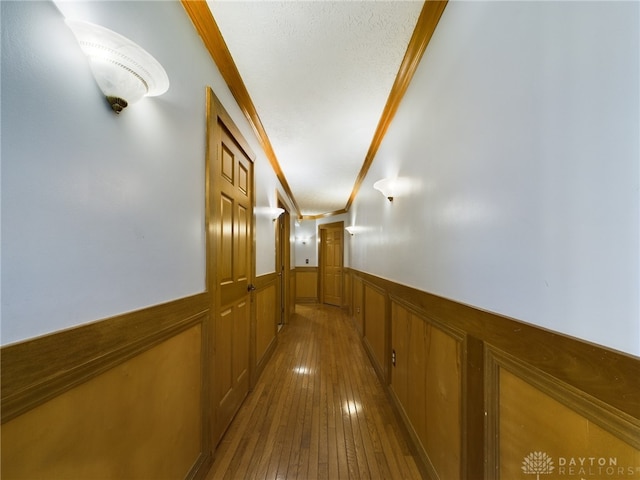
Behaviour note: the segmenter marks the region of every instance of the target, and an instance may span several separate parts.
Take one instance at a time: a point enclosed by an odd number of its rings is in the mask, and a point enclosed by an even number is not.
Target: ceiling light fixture
[[[83,52],[87,57],[95,79],[115,113],[119,114],[124,108],[145,96],[157,96],[166,92],[169,87],[169,79],[162,65],[151,55],[135,43],[123,36],[106,28],[90,23],[78,20],[67,19],[66,23],[74,34]]]

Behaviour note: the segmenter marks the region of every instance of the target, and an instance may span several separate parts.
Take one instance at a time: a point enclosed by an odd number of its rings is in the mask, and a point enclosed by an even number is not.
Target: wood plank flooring
[[[350,319],[339,308],[316,305],[298,305],[291,321],[279,334],[278,347],[254,389],[249,395],[215,452],[213,465],[206,480],[223,479],[418,479],[422,477],[385,393],[362,346],[360,339]]]

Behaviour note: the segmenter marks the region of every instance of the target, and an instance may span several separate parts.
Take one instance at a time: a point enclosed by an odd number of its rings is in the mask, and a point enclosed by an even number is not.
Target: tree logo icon
[[[522,469],[525,474],[536,474],[536,480],[540,480],[540,475],[551,474],[555,468],[553,464],[552,458],[543,452],[532,452],[524,458],[523,462]]]

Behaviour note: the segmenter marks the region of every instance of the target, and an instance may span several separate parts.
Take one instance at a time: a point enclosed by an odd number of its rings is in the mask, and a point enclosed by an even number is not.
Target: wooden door
[[[287,268],[288,262],[284,262],[287,258],[288,230],[287,226],[289,219],[288,213],[285,208],[285,213],[280,216],[277,221],[276,244],[276,271],[278,276],[276,300],[277,318],[277,324],[278,332],[286,322],[286,311],[287,305],[286,300],[287,282]],[[283,208],[285,207],[279,202],[278,207]]]
[[[213,430],[212,439],[215,446],[227,428],[248,392],[250,375],[250,346],[251,298],[253,271],[253,164],[238,138],[220,116],[210,114],[210,120],[217,119],[217,124],[208,148],[215,149],[214,162],[210,173],[213,184],[210,226],[213,238],[210,246],[212,261],[208,276],[212,277],[208,281],[215,292],[213,310],[214,319],[213,334],[213,367],[212,372]],[[212,102],[218,108],[222,107],[216,102]]]
[[[343,294],[343,241],[344,235],[342,226],[337,227],[321,228],[321,281],[322,303],[339,306],[342,306]]]

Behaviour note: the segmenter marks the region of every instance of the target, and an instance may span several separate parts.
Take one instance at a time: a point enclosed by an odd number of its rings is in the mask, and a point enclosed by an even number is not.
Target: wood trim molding
[[[465,427],[462,432],[462,449],[461,453],[462,471],[462,478],[473,479],[478,476],[478,472],[482,472],[485,467],[485,445],[486,441],[485,430],[485,402],[481,401],[484,397],[484,378],[486,374],[484,370],[484,345],[480,340],[470,335],[465,336],[463,351],[462,386],[462,423]]]
[[[408,302],[424,315],[462,330],[491,347],[511,355],[568,385],[640,421],[640,358],[583,341],[509,318],[488,312],[353,269],[354,275]]]
[[[181,0],[182,4],[215,63],[239,106],[253,129],[276,175],[294,206],[298,216],[301,217],[301,211],[281,168],[269,139],[256,109],[221,33],[206,2],[201,0]]]
[[[391,350],[391,324],[390,320],[391,316],[391,304],[390,297],[387,290],[379,284],[363,279],[363,306],[364,328],[362,340],[369,358],[383,385],[387,388],[390,382],[391,365],[391,360],[390,356]],[[382,358],[377,358],[374,346],[370,340],[371,336],[368,331],[371,325],[371,319],[369,311],[369,306],[368,291],[381,296],[384,303],[383,310],[384,325],[383,328],[384,342],[382,354]]]
[[[355,182],[352,192],[344,209],[345,212],[349,210],[372,164],[376,154],[402,100],[447,4],[447,0],[441,1],[435,1],[427,0],[424,4],[397,75],[363,164]]]
[[[299,218],[302,220],[316,220],[333,216],[335,216],[347,213],[349,211],[345,208],[339,210],[315,215],[303,215]]]
[[[272,272],[264,275],[256,276],[254,284],[257,289],[253,292],[252,305],[252,321],[253,323],[251,335],[252,335],[250,360],[252,365],[250,385],[250,389],[252,389],[260,377],[273,354],[277,345],[277,333],[271,340],[261,359],[256,359],[256,331],[258,319],[257,306],[260,294],[264,294],[267,289],[273,288],[275,292],[279,278],[276,272]],[[274,318],[278,313],[274,311]],[[275,298],[274,305],[276,305]]]
[[[295,271],[299,273],[302,272],[306,272],[313,273],[313,272],[317,273],[318,271],[318,267],[316,266],[297,266],[295,269]]]
[[[424,322],[444,332],[453,338],[460,342],[464,342],[466,336],[464,331],[458,326],[454,326],[450,323],[444,322],[437,318],[430,316],[425,316],[424,312],[414,306],[415,305],[394,293],[390,293],[378,286],[377,289],[383,293],[388,295],[388,300],[391,305],[396,304],[420,318]],[[376,285],[372,283],[371,287],[376,288]]]
[[[213,464],[213,458],[210,452],[201,452],[197,459],[194,463],[192,467],[186,476],[186,480],[203,480]]]
[[[278,277],[276,272],[269,273],[255,277],[255,286],[258,291],[265,288],[276,283]]]
[[[483,453],[485,458],[484,473],[484,478],[489,479],[494,479],[499,478],[500,452],[499,416],[500,396],[499,379],[500,369],[499,365],[487,350],[485,357],[483,371],[483,398],[486,411],[486,432],[484,436],[484,444]]]
[[[0,352],[2,373],[1,384],[2,424],[85,382],[195,325],[206,322],[209,314],[209,294],[203,293],[167,303],[120,315],[104,320],[3,347]]]
[[[344,221],[337,221],[339,222],[327,223],[319,225],[318,224],[318,228],[319,230],[326,229],[340,229],[344,230]]]
[[[318,298],[314,297],[299,297],[296,299],[296,303],[303,304],[314,304],[318,303]]]
[[[500,465],[499,412],[500,392],[499,377],[501,369],[506,370],[633,447],[640,448],[640,442],[637,433],[640,429],[640,358],[586,342],[502,316],[488,312],[350,268],[355,284],[360,282],[364,291],[368,287],[384,293],[388,303],[397,303],[433,325],[463,341],[462,396],[461,479],[497,478]],[[393,401],[396,410],[406,423],[408,417],[402,414],[399,403],[388,383],[388,378],[377,363],[365,334],[362,341],[375,369]],[[429,471],[430,465],[411,436],[424,468]],[[387,312],[387,323],[391,324],[391,314]],[[367,302],[364,298],[364,316]]]
[[[640,420],[626,413],[617,411],[609,403],[585,394],[571,385],[564,382],[530,365],[511,355],[488,346],[486,355],[487,369],[487,381],[495,395],[499,390],[499,369],[505,369],[554,399],[613,434],[635,448],[640,449],[640,438],[637,433],[640,429]],[[497,431],[498,412],[494,411],[492,416],[491,408],[489,412],[489,422],[495,422],[493,428]],[[496,408],[499,404],[499,398],[494,398],[492,403]]]
[[[254,164],[257,156],[246,141],[242,132],[238,129],[233,120],[213,91],[212,87],[206,87],[206,97],[205,99],[207,111],[207,125],[214,125],[219,122],[224,126],[247,156]],[[211,112],[215,112],[212,116]],[[217,118],[212,118],[214,116]]]
[[[343,209],[316,215],[303,215],[283,172],[254,104],[212,14],[205,1],[199,0],[181,0],[182,4],[238,104],[257,136],[270,163],[297,213],[298,219],[315,220],[348,212],[370,167],[391,122],[409,85],[446,6],[448,0],[425,2],[410,41],[374,135],[370,146],[347,203]]]

